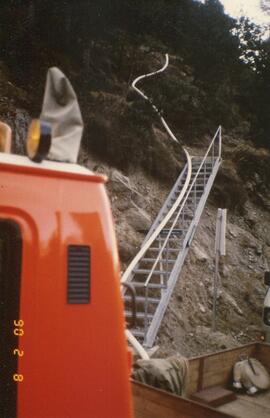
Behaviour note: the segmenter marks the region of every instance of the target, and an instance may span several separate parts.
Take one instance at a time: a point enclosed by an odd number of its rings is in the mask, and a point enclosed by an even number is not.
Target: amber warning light
[[[51,124],[38,119],[33,119],[29,127],[27,141],[27,153],[30,159],[36,162],[41,162],[47,156],[50,149],[51,143],[52,131]]]

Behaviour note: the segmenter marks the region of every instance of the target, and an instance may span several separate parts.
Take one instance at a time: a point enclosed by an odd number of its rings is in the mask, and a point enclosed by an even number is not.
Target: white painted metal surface
[[[226,255],[226,233],[227,213],[227,209],[222,209],[218,209],[216,225],[215,246],[215,253],[219,253],[219,255],[224,256]]]

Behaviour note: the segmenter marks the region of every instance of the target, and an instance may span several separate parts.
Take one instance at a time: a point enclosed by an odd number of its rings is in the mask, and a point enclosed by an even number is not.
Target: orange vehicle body
[[[130,367],[128,359],[128,350],[124,332],[124,319],[123,304],[120,292],[119,267],[116,242],[110,208],[104,185],[104,178],[86,170],[68,169],[74,165],[47,162],[39,164],[31,163],[26,157],[12,156],[0,153],[0,222],[11,221],[19,227],[22,243],[22,252],[19,297],[19,316],[14,318],[10,312],[13,325],[2,323],[0,327],[10,326],[8,332],[13,333],[18,329],[18,347],[10,346],[10,355],[17,357],[17,370],[10,370],[10,384],[16,385],[16,418],[132,418],[131,390],[129,379]],[[68,256],[68,246],[87,246],[90,250],[90,302],[81,304],[69,303],[67,298]]]

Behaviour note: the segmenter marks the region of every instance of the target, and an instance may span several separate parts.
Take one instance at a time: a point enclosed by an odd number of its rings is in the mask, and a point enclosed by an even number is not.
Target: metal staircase
[[[122,277],[122,282],[130,283],[136,290],[136,298],[137,316],[136,327],[129,331],[146,347],[152,347],[175,285],[177,281],[208,197],[221,162],[221,127],[219,127],[207,151],[203,157],[191,157],[186,151],[187,162],[182,172],[177,180],[146,237],[139,252],[131,263]],[[126,318],[131,317],[131,296],[125,293]]]

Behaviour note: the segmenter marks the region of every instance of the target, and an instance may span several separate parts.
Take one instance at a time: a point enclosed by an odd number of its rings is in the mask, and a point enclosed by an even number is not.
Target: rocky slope
[[[223,143],[223,157],[224,161],[177,285],[158,336],[159,355],[163,356],[177,352],[189,356],[232,346],[260,338],[262,304],[264,297],[263,272],[270,257],[270,206],[269,202],[270,154],[267,150],[256,148],[245,139],[249,123],[235,113],[236,123],[235,128],[224,132]],[[149,228],[171,187],[183,164],[181,148],[171,144],[157,121],[150,112],[146,119],[147,110],[127,94],[128,84],[115,84],[120,92],[78,92],[82,96],[83,112],[87,127],[83,150],[79,160],[94,171],[106,173],[109,179],[107,187],[111,201],[123,271],[137,252],[144,237],[141,231]],[[34,113],[34,101],[31,96],[12,82],[5,66],[0,65],[0,118],[11,124],[14,134],[13,151],[23,153],[25,136],[30,113]],[[227,254],[221,262],[217,326],[216,332],[211,332],[214,265],[214,241],[216,212],[218,207],[228,207]],[[194,87],[191,69],[180,64],[176,72],[182,81],[184,92],[182,102],[188,101],[193,106],[199,108],[198,93]],[[191,153],[202,153],[207,147],[210,137],[192,137],[189,127],[188,143]],[[182,144],[186,143],[184,135],[180,131]],[[89,140],[97,145],[88,147]],[[182,113],[188,115],[185,105]],[[137,123],[137,130],[131,131]],[[142,119],[146,124],[141,127]]]
[[[261,314],[265,291],[263,280],[263,273],[270,258],[270,224],[269,193],[263,184],[270,158],[270,153],[263,150],[255,150],[249,145],[234,134],[226,134],[223,139],[223,165],[217,178],[183,269],[161,327],[156,343],[159,347],[158,355],[165,356],[178,352],[187,356],[192,356],[198,354],[231,347],[261,338],[262,332]],[[127,176],[117,170],[101,164],[95,165],[94,161],[89,166],[105,173],[109,176],[108,186],[117,232],[120,256],[122,261],[122,271],[137,252],[144,237],[140,230],[149,228],[170,189],[170,185],[166,185],[148,176],[141,170],[135,169]],[[220,261],[220,279],[218,295],[217,323],[216,330],[212,331],[213,285],[215,264],[214,255],[214,248],[216,213],[218,207],[228,207],[227,244],[227,255]],[[253,163],[256,167],[256,172],[248,171],[248,167]],[[192,148],[194,155],[203,149]],[[262,153],[266,159],[262,165]],[[245,163],[247,168],[243,170]]]

